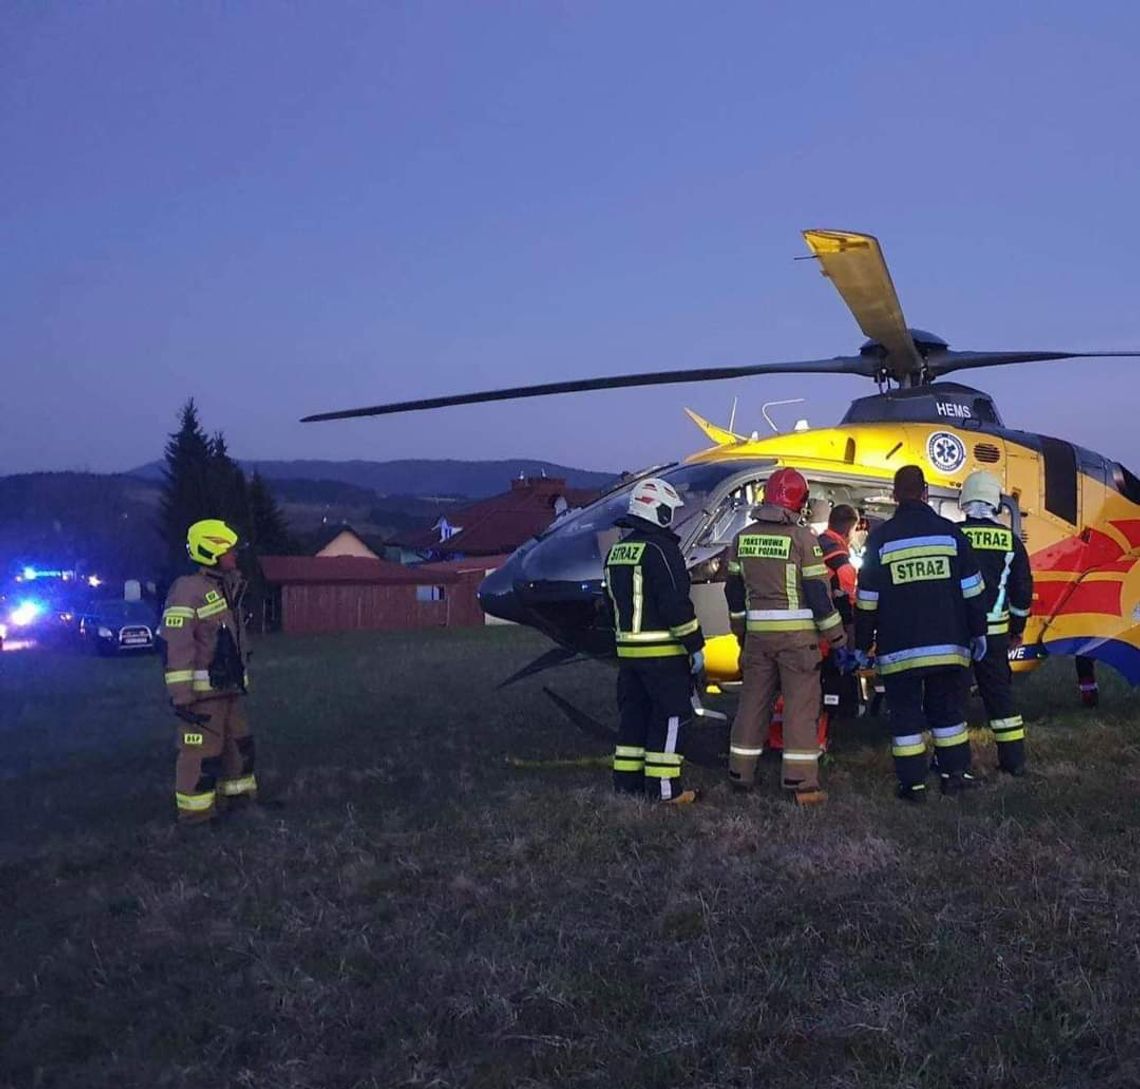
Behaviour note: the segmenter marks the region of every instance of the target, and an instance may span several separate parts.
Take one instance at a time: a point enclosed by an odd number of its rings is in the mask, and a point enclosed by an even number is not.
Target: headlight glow
[[[10,614],[9,620],[14,626],[21,627],[26,626],[33,622],[43,609],[36,601],[23,601]]]
[[[114,633],[107,627],[100,626],[98,629],[98,636],[105,639],[113,637]]]

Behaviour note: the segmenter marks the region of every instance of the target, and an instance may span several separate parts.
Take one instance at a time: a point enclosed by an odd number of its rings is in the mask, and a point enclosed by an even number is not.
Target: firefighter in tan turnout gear
[[[846,642],[843,621],[833,602],[828,571],[817,537],[800,521],[808,499],[808,484],[794,468],[774,471],[765,487],[763,504],[756,509],[755,520],[736,536],[730,550],[725,590],[733,632],[742,643],[743,688],[730,739],[729,781],[738,788],[752,787],[775,695],[782,691],[784,705],[782,783],[799,805],[817,804],[827,799],[820,786],[818,767],[820,752],[817,727],[821,703],[819,638],[824,636],[836,650]]]
[[[177,579],[170,590],[162,617],[162,632],[166,689],[179,721],[175,788],[178,818],[185,822],[208,822],[229,802],[256,798],[254,744],[244,712],[248,648],[240,610],[245,585],[237,568],[237,534],[221,520],[198,521],[188,529],[187,552],[198,566],[198,572]]]

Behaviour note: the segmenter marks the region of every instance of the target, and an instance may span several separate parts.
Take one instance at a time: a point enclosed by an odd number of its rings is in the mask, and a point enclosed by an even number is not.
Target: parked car
[[[113,600],[92,603],[78,618],[78,635],[82,644],[106,655],[130,652],[149,652],[154,650],[157,631],[157,618],[152,608],[144,602]]]

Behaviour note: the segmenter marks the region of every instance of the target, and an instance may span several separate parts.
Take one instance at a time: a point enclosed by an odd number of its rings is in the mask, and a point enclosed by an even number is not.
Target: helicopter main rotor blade
[[[909,331],[887,266],[877,239],[867,234],[837,230],[810,229],[803,232],[803,237],[820,263],[825,276],[831,280],[866,336],[880,344],[886,352],[882,365],[898,381],[922,371],[923,362]]]
[[[928,356],[926,362],[927,373],[932,378],[959,370],[971,369],[1030,362],[1051,361],[1084,358],[1131,358],[1140,357],[1140,352],[1113,351],[1101,352],[1062,352],[1052,351],[1008,352],[977,352],[949,350]]]
[[[725,380],[777,373],[844,374],[874,377],[879,365],[875,357],[842,356],[826,359],[769,363],[744,366],[699,368],[685,370],[649,372],[515,387],[457,395],[430,398],[315,414],[304,417],[301,422],[314,422],[393,414],[447,407],[588,391]]]

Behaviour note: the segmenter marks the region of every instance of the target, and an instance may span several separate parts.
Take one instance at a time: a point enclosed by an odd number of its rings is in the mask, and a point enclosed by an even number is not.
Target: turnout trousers
[[[966,690],[966,670],[962,666],[944,669],[906,671],[884,676],[883,681],[892,737],[892,753],[900,787],[911,790],[924,789],[929,763],[923,731],[929,728],[933,738],[938,768],[945,777],[969,771],[971,759],[965,714]]]
[[[617,683],[617,698],[620,718],[613,765],[614,788],[621,793],[644,794],[652,800],[669,801],[680,795],[686,735],[693,715],[692,693],[693,679],[690,673],[688,656],[662,659],[620,662]]]
[[[196,701],[188,707],[194,713],[208,717],[208,721],[198,725],[178,720],[178,751],[175,788],[179,821],[198,822],[213,819],[230,798],[256,798],[257,786],[254,770],[255,760],[254,742],[242,704],[243,696],[225,695]]]
[[[745,638],[741,656],[743,683],[737,712],[731,731],[729,769],[730,782],[746,787],[754,785],[757,764],[769,729],[773,704],[777,691],[783,696],[782,786],[790,790],[813,790],[819,787],[820,738],[817,732],[821,711],[820,650],[814,634],[808,633],[806,638],[796,639],[797,633],[749,633]]]
[[[1008,656],[1009,646],[1009,635],[989,635],[987,642],[987,655],[973,665],[974,676],[996,743],[999,766],[1004,771],[1018,773],[1025,765],[1025,732],[1023,718],[1017,711],[1013,696],[1013,678]]]

